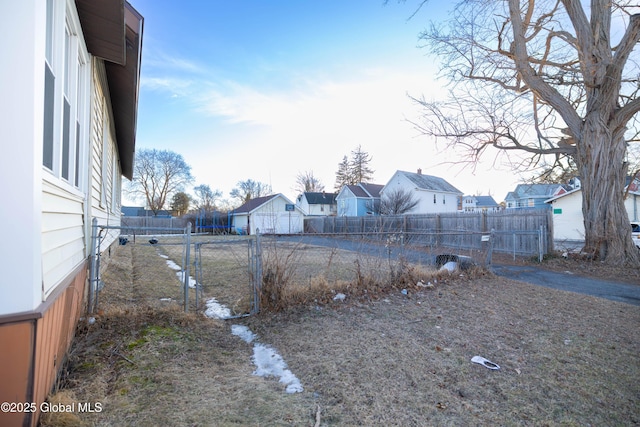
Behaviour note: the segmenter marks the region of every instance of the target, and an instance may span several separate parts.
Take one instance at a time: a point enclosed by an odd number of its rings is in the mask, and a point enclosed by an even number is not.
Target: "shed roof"
[[[236,214],[249,213],[258,208],[269,201],[281,195],[279,194],[272,195],[259,197],[251,199],[239,207],[233,210],[231,213]]]

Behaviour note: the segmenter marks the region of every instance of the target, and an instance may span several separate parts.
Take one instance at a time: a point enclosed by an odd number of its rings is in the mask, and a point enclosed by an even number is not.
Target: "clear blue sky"
[[[407,96],[443,97],[445,83],[436,80],[436,60],[418,47],[418,35],[430,20],[445,16],[452,3],[445,0],[433,1],[410,20],[417,6],[417,1],[347,0],[186,0],[129,0],[145,18],[137,142],[137,148],[169,149],[181,154],[192,167],[196,185],[206,184],[223,192],[225,199],[239,181],[251,179],[272,185],[274,191],[293,199],[296,174],[312,171],[329,192],[333,190],[338,163],[359,145],[373,157],[374,183],[385,184],[395,171],[423,169],[423,173],[441,176],[465,193],[491,193],[500,202],[516,181],[506,169],[500,172],[481,166],[475,174],[442,163],[455,158],[451,152],[440,153],[428,138],[420,135],[406,119],[417,119],[420,112]]]

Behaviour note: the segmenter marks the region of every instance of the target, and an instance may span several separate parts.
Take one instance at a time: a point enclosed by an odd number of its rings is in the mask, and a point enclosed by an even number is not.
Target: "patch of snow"
[[[191,288],[195,288],[197,283],[195,279],[191,276],[189,276],[188,279],[188,286]],[[176,274],[178,277],[182,285],[184,283],[184,279],[185,273],[184,271],[177,271]]]
[[[211,318],[225,319],[231,317],[230,309],[225,306],[221,304],[214,298],[211,298],[206,301],[207,308],[204,314],[208,317]]]
[[[235,335],[239,337],[245,341],[245,342],[250,343],[255,339],[255,334],[252,333],[248,328],[248,327],[241,325],[232,325],[231,330],[233,335]]]
[[[173,261],[170,259],[166,259],[166,262],[169,267],[174,270],[182,270],[182,267],[178,265]]]
[[[304,390],[299,380],[288,368],[282,357],[272,347],[259,343],[254,343],[254,353],[252,359],[257,368],[252,375],[267,377],[268,376],[279,377],[279,382],[287,386],[285,390],[289,394],[301,392]],[[248,343],[252,342],[256,337],[246,326],[238,325],[232,325],[232,334],[236,335]]]
[[[168,256],[163,254],[159,254],[160,257],[165,259],[169,259],[169,258]]]

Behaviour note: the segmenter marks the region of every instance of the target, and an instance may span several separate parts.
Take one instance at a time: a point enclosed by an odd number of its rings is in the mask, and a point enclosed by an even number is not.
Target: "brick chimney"
[[[420,168],[417,169],[417,174],[420,175],[422,175],[422,169]]]

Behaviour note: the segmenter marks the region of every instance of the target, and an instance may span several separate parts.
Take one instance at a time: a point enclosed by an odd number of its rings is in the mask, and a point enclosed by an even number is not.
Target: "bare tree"
[[[219,190],[211,190],[210,186],[204,184],[195,187],[194,190],[197,198],[194,200],[195,204],[198,209],[203,209],[206,211],[210,211],[214,210],[217,201],[222,198],[222,192]]]
[[[175,193],[183,190],[186,185],[192,182],[191,168],[185,161],[181,155],[169,150],[143,149],[136,152],[133,179],[129,185],[129,191],[133,196],[138,198],[142,197],[146,202],[147,207],[157,215],[158,211],[162,210],[170,199]]]
[[[188,213],[191,200],[191,197],[187,194],[183,192],[178,192],[173,195],[171,202],[171,209],[174,215],[179,217],[184,215]]]
[[[338,164],[338,170],[336,173],[336,182],[334,186],[335,190],[338,191],[345,185],[355,185],[359,183],[366,183],[371,181],[374,172],[369,165],[372,159],[368,153],[362,150],[362,148],[359,144],[358,147],[352,151],[350,157],[344,156],[342,161]]]
[[[230,196],[234,199],[243,204],[250,200],[254,198],[265,196],[270,194],[272,190],[270,185],[248,179],[249,180],[238,182],[237,187],[230,192]]]
[[[443,139],[467,150],[467,160],[475,163],[488,148],[497,148],[510,157],[515,153],[524,153],[520,165],[531,169],[550,157],[557,164],[575,164],[581,178],[586,252],[608,263],[640,265],[640,255],[632,242],[623,197],[626,176],[628,172],[627,143],[635,137],[640,101],[637,96],[640,89],[638,61],[629,58],[640,39],[640,14],[630,14],[632,2],[592,0],[587,11],[580,0],[506,0],[500,1],[466,0],[458,2],[448,26],[431,25],[421,36],[433,53],[443,59],[442,74],[454,87],[448,102],[438,103],[417,100],[425,109],[424,122],[417,125],[427,134]]]
[[[324,191],[324,186],[319,179],[314,176],[313,171],[308,171],[299,173],[296,177],[296,186],[294,190],[298,193],[311,192],[320,192]]]
[[[401,188],[396,189],[384,193],[380,200],[379,213],[383,215],[399,215],[407,213],[417,206],[419,202],[412,193]]]
[[[350,162],[351,174],[354,180],[354,184],[361,183],[367,183],[372,180],[374,171],[370,166],[372,158],[367,152],[363,151],[360,144],[356,149],[351,152],[351,160]]]

